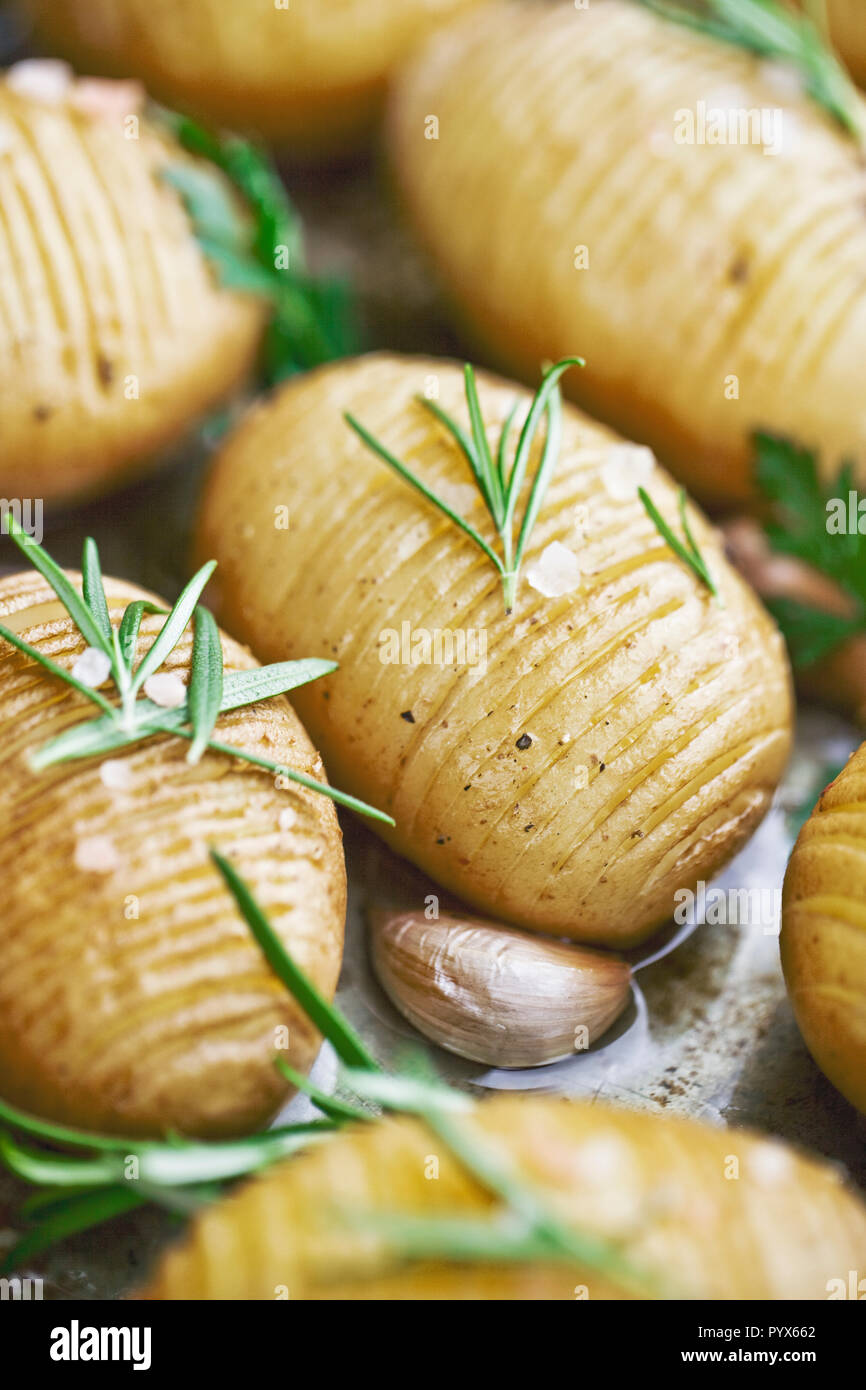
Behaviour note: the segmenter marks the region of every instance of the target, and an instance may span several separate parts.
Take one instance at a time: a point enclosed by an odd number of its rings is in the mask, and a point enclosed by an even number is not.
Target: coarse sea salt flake
[[[97,648],[87,647],[84,651],[76,660],[72,669],[72,675],[78,681],[89,688],[99,688],[107,679],[111,670],[111,663],[107,654]]]
[[[129,766],[120,759],[106,759],[100,766],[100,779],[105,787],[114,790],[125,790],[130,787],[132,778]]]
[[[185,703],[187,691],[183,681],[175,672],[163,672],[150,676],[144,683],[144,691],[147,697],[159,706],[166,708],[178,708]]]
[[[615,501],[628,501],[635,497],[640,486],[645,486],[652,476],[655,465],[653,452],[645,446],[619,445],[611,449],[601,471],[601,481],[609,496]]]
[[[781,1144],[767,1140],[755,1148],[749,1156],[748,1173],[757,1186],[770,1190],[790,1178],[793,1166],[790,1154]]]
[[[75,843],[74,860],[77,867],[85,872],[104,873],[111,873],[119,867],[120,858],[110,837],[97,835],[80,839]]]
[[[21,95],[51,104],[58,104],[66,100],[74,79],[72,68],[62,61],[45,59],[27,59],[15,64],[6,73],[6,83],[8,88]]]
[[[527,583],[538,592],[547,597],[558,597],[574,591],[579,586],[581,570],[578,558],[574,552],[556,540],[546,547],[537,561],[528,567],[526,575]]]

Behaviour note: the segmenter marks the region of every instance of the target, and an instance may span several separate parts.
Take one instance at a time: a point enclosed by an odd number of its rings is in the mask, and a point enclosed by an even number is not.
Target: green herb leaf
[[[808,14],[794,10],[778,0],[685,0],[637,0],[663,18],[743,49],[762,58],[786,62],[798,72],[804,88],[816,103],[827,111],[840,126],[862,144],[866,135],[861,100],[847,71],[835,56],[824,35]]]
[[[678,508],[681,522],[686,540],[684,544],[678,539],[644,488],[639,486],[638,495],[648,515],[667,544],[677,556],[697,577],[710,591],[717,601],[721,602],[721,597],[704,559],[695,541],[689,526],[686,510],[686,492],[681,487],[678,491]]]
[[[144,683],[162,664],[177,645],[186,629],[201,594],[216,566],[216,561],[210,561],[203,566],[186,585],[159,632],[154,642],[145,655],[135,673],[132,683],[132,694],[136,693]]]
[[[112,650],[113,632],[108,609],[97,548],[92,538],[88,537],[84,540],[82,563],[83,597],[102,635],[103,640],[102,645],[105,650]]]
[[[569,367],[586,365],[581,357],[568,357],[546,370],[522,428],[511,469],[507,467],[506,451],[517,404],[512,408],[502,428],[494,462],[484,426],[473,367],[467,363],[464,370],[464,383],[472,437],[436,403],[423,397],[416,398],[447,429],[468,461],[475,482],[499,537],[503,552],[501,558],[470,522],[461,516],[394,455],[349,412],[343,417],[365,445],[378,457],[441,512],[482,550],[501,576],[506,613],[513,610],[520,565],[558,459],[561,444],[559,379]],[[548,419],[547,439],[529,497],[515,555],[513,548],[513,524],[517,502],[522,489],[533,441],[543,415]]]
[[[22,1268],[36,1255],[59,1242],[143,1205],[147,1199],[128,1186],[104,1188],[82,1194],[56,1207],[37,1228],[27,1234],[7,1252],[0,1262],[0,1274],[6,1275],[18,1268]]]
[[[324,1092],[307,1077],[298,1072],[283,1059],[278,1057],[275,1063],[278,1070],[296,1089],[304,1093],[324,1115],[336,1122],[340,1123],[372,1120],[373,1116],[367,1111]]]
[[[347,285],[339,279],[316,279],[306,269],[300,220],[272,162],[263,150],[235,135],[215,135],[185,117],[155,107],[158,118],[183,147],[215,167],[174,165],[163,170],[163,177],[181,196],[201,247],[221,283],[233,289],[266,297],[272,306],[271,318],[265,337],[262,366],[267,381],[272,384],[296,372],[357,351],[354,304]],[[250,216],[239,215],[222,176],[233,186]]]
[[[402,1074],[392,1075],[379,1071],[361,1070],[345,1067],[341,1076],[348,1088],[360,1097],[389,1109],[423,1116],[432,1109],[466,1114],[473,1111],[474,1103],[468,1095],[446,1086],[437,1077]]]
[[[137,600],[130,603],[125,610],[119,627],[118,636],[121,657],[130,675],[136,652],[136,646],[143,614],[163,614],[167,611],[148,601]]]
[[[866,535],[859,530],[859,512],[855,512],[853,526],[848,525],[849,497],[855,496],[853,464],[844,462],[835,477],[823,484],[815,453],[784,438],[760,431],[753,436],[755,451],[755,478],[762,495],[771,503],[771,513],[763,528],[774,553],[792,557],[829,578],[850,602],[851,613],[835,613],[781,596],[764,600],[785,636],[795,667],[806,668],[822,660],[850,638],[866,630]],[[839,527],[831,529],[831,512],[842,511]]]
[[[379,1065],[357,1034],[334,1006],[327,1002],[293,959],[245,884],[229,861],[216,850],[211,848],[211,858],[222,876],[238,907],[270,966],[317,1029],[331,1044],[339,1057],[347,1066],[378,1072]]]
[[[198,763],[212,735],[221,707],[223,691],[223,654],[217,625],[209,610],[199,604],[195,611],[195,631],[187,705],[194,738],[186,758],[192,764]]]

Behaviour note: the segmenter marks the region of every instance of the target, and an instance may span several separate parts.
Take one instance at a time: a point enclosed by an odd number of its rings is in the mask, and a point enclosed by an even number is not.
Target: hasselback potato
[[[751,1133],[718,1129],[690,1120],[542,1097],[506,1096],[484,1102],[472,1117],[482,1135],[506,1149],[521,1173],[569,1225],[618,1243],[629,1260],[679,1297],[718,1299],[820,1299],[866,1257],[866,1208],[844,1188],[837,1171]],[[571,1264],[401,1263],[382,1237],[362,1228],[364,1214],[384,1212],[427,1217],[483,1217],[493,1203],[420,1121],[400,1119],[356,1128],[308,1154],[281,1164],[197,1217],[183,1241],[166,1255],[141,1296],[152,1299],[530,1299],[621,1298],[629,1295],[618,1280]]]
[[[312,4],[290,0],[102,0],[23,0],[25,9],[35,21],[36,35],[53,52],[61,53],[85,69],[142,78],[154,94],[213,123],[256,132],[268,138],[306,149],[353,141],[370,126],[379,109],[389,73],[419,39],[456,12],[477,4],[478,0],[315,0]]]
[[[0,815],[0,874],[4,883],[0,951],[0,1095],[28,1111],[80,1127],[131,1135],[159,1135],[171,1129],[196,1136],[240,1134],[269,1120],[290,1089],[272,1065],[276,1052],[305,1071],[318,1051],[318,1035],[271,972],[207,855],[210,842],[229,855],[260,898],[285,943],[324,993],[332,997],[341,961],[346,888],[340,834],[332,802],[292,783],[278,789],[269,773],[209,751],[196,766],[186,762],[187,742],[161,737],[98,758],[59,764],[34,773],[26,757],[47,739],[93,713],[91,704],[4,640],[0,640],[0,707],[4,776]],[[0,580],[0,622],[65,667],[82,652],[84,642],[40,575],[30,571]],[[218,737],[316,776],[319,760],[291,707],[281,698],[221,716]],[[106,580],[109,608],[116,618],[127,601],[150,596],[122,581]],[[223,637],[226,670],[242,670],[256,665],[245,650]],[[164,666],[185,677],[192,643],[187,633]],[[162,619],[153,615],[142,622],[138,656],[149,647]]]
[[[435,36],[399,75],[390,114],[390,147],[403,202],[456,305],[496,359],[533,376],[538,362],[579,348],[587,358],[587,370],[569,382],[574,398],[631,438],[647,442],[698,496],[715,503],[750,497],[753,430],[764,427],[818,449],[828,473],[850,454],[863,470],[866,421],[861,369],[866,352],[866,171],[856,141],[798,88],[791,74],[738,48],[687,30],[625,0],[596,0],[587,8],[522,4],[486,8]],[[734,114],[738,143],[710,143],[707,131],[711,111]],[[740,111],[757,113],[747,119],[748,143],[739,143]]]
[[[164,168],[190,163],[190,157],[140,115],[125,87],[113,98],[90,82],[51,92],[52,77],[12,68],[0,87],[0,491],[4,497],[37,497],[50,502],[98,490],[149,463],[157,452],[183,437],[196,420],[235,388],[252,366],[263,320],[262,301],[219,289],[177,192],[159,177]]]
[[[720,603],[669,548],[620,472],[635,469],[671,523],[678,526],[674,488],[644,449],[636,451],[568,406],[564,412],[561,456],[530,542],[513,614],[506,613],[498,573],[477,546],[362,445],[341,416],[347,410],[492,540],[496,540],[465,461],[448,434],[415,397],[426,389],[468,429],[461,370],[447,361],[373,355],[311,372],[256,408],[224,446],[207,486],[198,531],[198,551],[220,561],[219,606],[225,626],[266,660],[308,655],[338,660],[340,671],[298,692],[295,703],[337,783],[392,814],[397,824],[388,841],[447,888],[495,919],[580,940],[616,945],[639,941],[671,914],[675,889],[712,875],[745,841],[765,812],[788,753],[791,709],[788,666],[780,638],[760,605],[726,562],[716,533],[695,513],[691,524],[722,592]],[[478,376],[481,408],[491,443],[521,388],[486,374]],[[556,541],[583,571],[570,591],[545,598],[548,547]]]
[[[866,1114],[866,748],[864,744],[824,792],[814,812],[801,830],[789,863],[784,884],[781,941],[782,964],[794,1012],[805,1041],[819,1066],[853,1105]]]

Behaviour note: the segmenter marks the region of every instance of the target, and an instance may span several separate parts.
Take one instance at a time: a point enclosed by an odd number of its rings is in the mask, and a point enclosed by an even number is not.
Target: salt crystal
[[[120,860],[113,842],[106,836],[93,836],[77,840],[74,855],[74,861],[77,867],[85,872],[102,873],[111,873],[119,867]]]
[[[278,818],[278,826],[280,830],[284,832],[292,829],[296,820],[296,815],[293,809],[287,808],[280,811]]]
[[[6,73],[6,86],[20,95],[51,104],[58,104],[66,100],[74,79],[72,68],[62,61],[43,59],[26,59],[12,66]]]
[[[150,676],[144,683],[144,691],[147,697],[156,704],[164,708],[179,708],[185,703],[187,696],[187,689],[179,675],[172,672],[163,672]]]
[[[87,647],[74,663],[72,670],[73,677],[88,688],[97,688],[105,682],[111,672],[111,661],[107,654],[98,648]]]
[[[761,1143],[750,1153],[748,1161],[748,1176],[761,1188],[774,1188],[789,1178],[792,1171],[792,1161],[789,1152],[779,1143],[767,1141]]]
[[[90,116],[122,119],[141,110],[145,100],[145,91],[141,84],[132,80],[117,80],[93,78],[81,78],[74,85],[68,97],[69,104],[84,114]]]
[[[102,762],[100,769],[100,778],[104,786],[113,790],[127,790],[131,784],[131,772],[127,763],[118,759],[109,759]]]
[[[528,567],[526,575],[527,583],[538,592],[547,597],[559,597],[575,590],[580,584],[580,562],[574,552],[556,540],[546,547],[537,561]]]
[[[636,496],[638,488],[645,485],[651,478],[656,464],[652,451],[644,446],[620,445],[611,449],[601,469],[601,481],[609,496],[616,501],[628,501]]]

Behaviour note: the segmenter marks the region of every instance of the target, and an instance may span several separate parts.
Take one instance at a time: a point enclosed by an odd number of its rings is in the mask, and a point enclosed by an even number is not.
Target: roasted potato
[[[806,1045],[825,1074],[852,1104],[866,1114],[866,748],[864,744],[825,791],[800,833],[790,860],[784,882],[781,942],[782,963],[792,1006]]]
[[[63,84],[63,76],[21,64],[0,81],[0,491],[4,497],[36,497],[52,502],[98,491],[151,463],[161,450],[182,438],[197,419],[234,390],[252,366],[263,322],[262,300],[219,289],[177,192],[159,177],[165,167],[189,162],[189,156],[136,112],[136,91],[88,82]]]
[[[716,1299],[822,1299],[866,1259],[866,1209],[843,1185],[837,1171],[751,1133],[723,1130],[689,1120],[544,1097],[510,1096],[485,1101],[472,1118],[485,1138],[504,1147],[521,1172],[570,1225],[617,1243],[630,1263],[656,1279],[658,1288],[682,1297]],[[479,1264],[425,1260],[407,1264],[361,1224],[365,1213],[483,1217],[493,1202],[418,1120],[396,1119],[354,1129],[306,1155],[280,1164],[197,1218],[182,1243],[166,1255],[141,1297],[160,1300],[319,1299],[619,1299],[633,1294],[615,1277],[568,1264]],[[437,1181],[428,1180],[433,1160],[438,1162]]]
[[[709,502],[743,501],[753,495],[751,433],[760,426],[818,448],[828,472],[850,454],[865,477],[866,400],[861,385],[866,349],[866,171],[857,144],[782,71],[739,49],[689,31],[623,0],[595,0],[589,7],[517,5],[487,9],[449,26],[408,63],[395,85],[389,123],[393,165],[409,216],[459,310],[496,358],[526,374],[579,345],[588,367],[569,384],[576,400],[631,438],[646,442],[696,494]],[[705,143],[708,110],[746,111],[750,143]],[[762,139],[754,138],[762,110],[768,113]]]
[[[36,35],[47,47],[89,70],[142,78],[156,96],[216,124],[247,130],[303,150],[351,144],[369,129],[379,111],[389,73],[419,39],[456,12],[478,4],[479,0],[338,0],[292,3],[288,0],[176,0],[155,5],[154,0],[23,0],[24,8],[35,21]]]
[[[339,829],[332,802],[289,781],[279,790],[268,773],[209,751],[195,767],[186,761],[187,743],[163,737],[98,758],[31,771],[26,755],[94,710],[89,703],[7,642],[0,639],[0,722],[4,738],[4,782],[0,813],[0,873],[4,884],[0,952],[0,1096],[33,1113],[89,1129],[155,1137],[169,1130],[210,1137],[240,1134],[267,1122],[291,1090],[272,1065],[276,1047],[295,1068],[308,1069],[318,1049],[318,1035],[269,969],[207,854],[209,842],[230,855],[267,909],[284,942],[323,992],[332,997],[341,961],[346,881]],[[39,575],[29,571],[0,580],[0,621],[62,665],[70,665],[84,645],[66,613]],[[217,736],[319,777],[316,753],[285,698],[222,715]],[[128,601],[150,595],[122,581],[106,580],[109,607],[117,616]],[[223,637],[226,670],[255,666],[245,650]],[[184,677],[192,646],[187,634],[164,667]],[[155,615],[142,621],[139,656],[149,647],[162,619]]]
[[[225,626],[267,660],[306,654],[339,660],[340,671],[298,693],[297,706],[337,782],[395,817],[389,843],[462,899],[498,920],[588,942],[623,945],[640,941],[671,914],[676,888],[711,875],[746,841],[766,810],[788,754],[791,712],[790,677],[782,640],[757,600],[725,561],[718,536],[697,513],[691,523],[720,588],[720,602],[670,550],[637,497],[633,477],[640,477],[677,527],[675,491],[646,449],[635,450],[570,407],[564,411],[561,457],[528,550],[514,614],[506,614],[497,570],[472,541],[365,448],[341,417],[347,409],[494,542],[493,532],[463,456],[415,394],[430,390],[468,429],[461,371],[448,361],[373,355],[308,373],[256,408],[223,447],[207,486],[198,531],[198,550],[220,561],[218,599]],[[571,591],[551,599],[529,582],[556,541],[582,570]],[[491,441],[515,400],[528,399],[523,389],[486,374],[479,376],[480,405]],[[425,638],[431,651],[416,662],[402,635]]]

